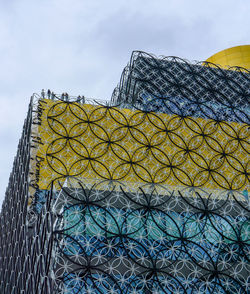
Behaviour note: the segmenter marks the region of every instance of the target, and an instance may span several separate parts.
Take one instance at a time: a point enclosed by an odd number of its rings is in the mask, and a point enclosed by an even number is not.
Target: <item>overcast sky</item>
[[[119,80],[121,72],[128,61],[133,50],[141,50],[159,55],[174,55],[191,60],[204,60],[220,50],[237,45],[250,44],[250,0],[244,0],[123,0],[0,0],[0,161],[0,207],[3,199],[17,146],[21,133],[23,121],[26,116],[30,96],[35,92],[39,93],[42,88],[52,90],[57,93],[67,92],[71,95],[82,95],[95,98],[109,100],[113,90]]]

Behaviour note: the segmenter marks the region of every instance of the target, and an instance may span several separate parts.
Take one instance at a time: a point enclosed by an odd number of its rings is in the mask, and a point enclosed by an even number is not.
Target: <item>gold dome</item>
[[[235,66],[239,66],[248,69],[250,69],[250,45],[244,45],[240,46],[237,46],[226,49],[214,54],[205,61],[210,62],[219,65],[223,68],[227,69],[230,67]]]

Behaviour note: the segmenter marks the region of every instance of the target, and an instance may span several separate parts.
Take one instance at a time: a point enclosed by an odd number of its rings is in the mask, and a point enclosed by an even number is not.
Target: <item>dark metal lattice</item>
[[[31,100],[27,117],[24,124],[22,136],[19,142],[18,148],[8,186],[0,215],[0,293],[6,294],[29,293],[51,293],[52,285],[51,281],[48,275],[50,268],[52,245],[51,226],[52,220],[48,205],[37,218],[37,222],[31,226],[29,223],[29,210],[28,206],[29,192],[30,153],[30,137],[31,133],[33,105]]]
[[[199,62],[192,64],[180,58],[174,57],[165,57],[161,59],[156,58],[152,55],[138,51],[134,51],[129,64],[124,70],[121,78],[120,83],[113,93],[112,102],[121,104],[127,107],[131,107],[131,103],[135,108],[151,111],[161,111],[182,116],[196,116],[219,121],[235,121],[249,123],[249,117],[250,111],[249,106],[250,84],[249,70],[238,67],[232,67],[231,70],[225,70],[211,63],[205,63]]]
[[[114,93],[110,104],[90,106],[67,96],[59,98],[54,94],[46,107],[39,109],[39,101],[45,101],[43,96],[31,104],[0,217],[0,293],[147,293],[249,293],[250,224],[249,219],[249,106],[250,84],[249,71],[244,69],[224,70],[210,64],[191,64],[173,57],[159,59],[142,52],[133,52],[130,64],[123,73],[120,84]],[[37,150],[49,170],[46,189],[41,183],[46,179],[41,178],[33,185],[34,172],[32,166]],[[39,112],[40,127],[32,125],[34,117]],[[33,199],[28,188],[32,185],[36,190]],[[172,175],[172,184],[166,182]]]

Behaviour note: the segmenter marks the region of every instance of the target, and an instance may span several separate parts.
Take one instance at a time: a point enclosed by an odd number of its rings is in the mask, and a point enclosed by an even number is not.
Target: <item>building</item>
[[[194,64],[172,57],[159,59],[142,52],[133,52],[130,63],[125,69],[109,103],[101,103],[80,97],[70,97],[66,94],[56,95],[50,92],[32,96],[28,112],[0,218],[0,293],[207,293],[246,293],[250,290],[249,271],[250,240],[249,205],[249,115],[250,73],[247,69],[237,67],[225,69],[208,62]]]

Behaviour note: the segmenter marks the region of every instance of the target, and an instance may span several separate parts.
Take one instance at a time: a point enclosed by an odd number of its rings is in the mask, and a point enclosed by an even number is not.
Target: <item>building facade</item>
[[[249,273],[250,234],[249,211],[249,119],[250,71],[239,68],[227,70],[207,62],[192,64],[178,58],[158,58],[142,52],[133,52],[129,65],[125,69],[110,102],[106,103],[51,93],[33,96],[31,102],[0,217],[0,285],[1,293],[212,293],[248,293],[250,288]]]

